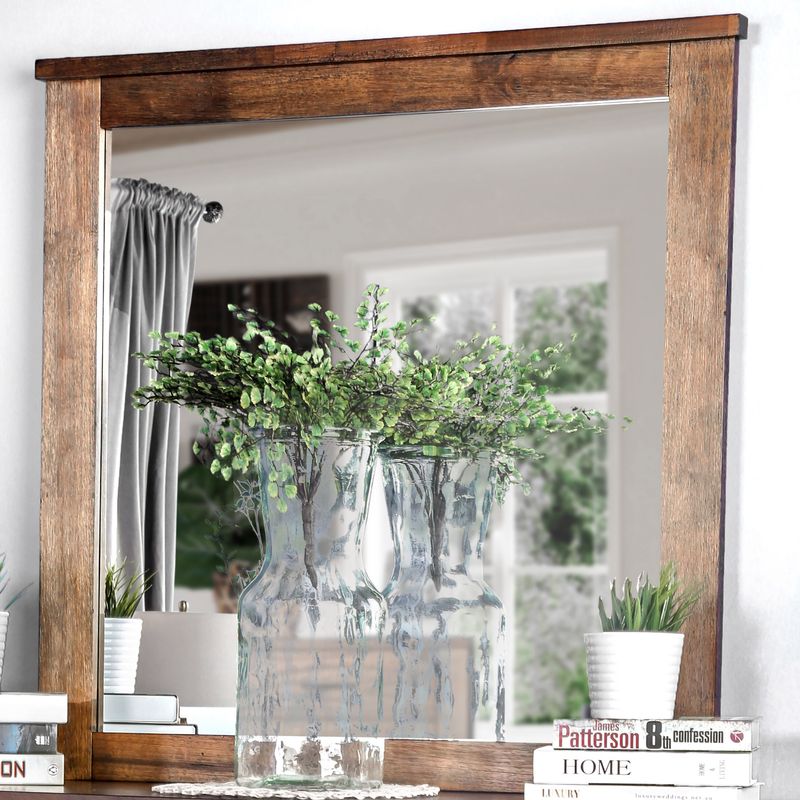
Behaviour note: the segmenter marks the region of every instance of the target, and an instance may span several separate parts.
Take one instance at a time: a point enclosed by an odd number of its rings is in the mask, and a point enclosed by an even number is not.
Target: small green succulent
[[[104,584],[105,604],[105,618],[129,618],[133,617],[145,593],[152,583],[153,573],[138,573],[126,578],[124,562],[121,566],[107,565]]]
[[[7,588],[10,580],[6,570],[6,553],[0,553],[0,597]],[[7,611],[22,595],[32,584],[28,584],[23,587],[15,594],[2,606],[2,610]]]
[[[635,594],[630,578],[625,580],[621,597],[617,595],[616,580],[611,583],[611,616],[607,615],[602,598],[599,599],[599,613],[603,632],[633,631],[678,632],[692,612],[701,595],[700,587],[683,588],[678,578],[675,565],[671,562],[662,567],[658,584],[653,586],[648,577],[640,575],[637,580]]]

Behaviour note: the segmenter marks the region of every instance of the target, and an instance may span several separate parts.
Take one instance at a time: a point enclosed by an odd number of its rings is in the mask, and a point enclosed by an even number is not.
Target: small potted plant
[[[612,582],[609,615],[600,597],[599,610],[602,632],[585,634],[591,710],[592,717],[615,719],[642,718],[669,719],[673,718],[684,636],[679,631],[693,610],[700,596],[700,588],[683,586],[678,578],[674,564],[670,563],[661,568],[658,584],[652,584],[648,577],[638,576],[635,590],[629,578],[624,581],[621,597],[617,592],[616,581]]]
[[[30,584],[28,584],[4,602],[0,611],[0,680],[2,677],[2,671],[5,649],[9,620],[9,610],[14,603],[18,600]],[[1,598],[9,584],[9,577],[6,570],[6,553],[0,553],[0,596]]]
[[[117,566],[111,565],[107,567],[105,579],[104,660],[104,692],[108,694],[130,694],[134,692],[138,664],[142,625],[142,619],[133,617],[152,580],[152,574],[140,573],[127,577],[124,564]]]

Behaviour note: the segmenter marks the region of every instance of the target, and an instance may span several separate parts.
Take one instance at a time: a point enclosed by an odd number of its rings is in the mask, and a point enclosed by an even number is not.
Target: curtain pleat
[[[198,223],[204,207],[197,197],[143,180],[120,178],[111,181],[110,306],[107,399],[105,440],[106,446],[105,528],[107,561],[119,564],[126,562],[128,573],[146,571],[154,573],[153,583],[145,598],[146,610],[172,611],[174,582],[179,433],[178,407],[158,404],[139,410],[132,408],[132,391],[151,380],[153,372],[129,354],[152,349],[151,331],[185,330],[193,285]]]

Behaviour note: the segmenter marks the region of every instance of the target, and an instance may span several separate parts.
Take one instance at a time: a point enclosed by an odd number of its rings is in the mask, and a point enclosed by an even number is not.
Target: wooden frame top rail
[[[318,43],[121,55],[46,59],[36,60],[35,77],[41,80],[57,80],[274,67],[321,63],[340,63],[392,59],[503,53],[696,40],[719,38],[747,38],[747,19],[739,13],[671,19],[462,34],[456,34]]]

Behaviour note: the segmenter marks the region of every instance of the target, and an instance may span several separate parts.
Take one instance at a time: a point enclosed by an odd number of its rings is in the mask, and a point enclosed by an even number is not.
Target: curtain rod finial
[[[223,208],[222,204],[216,201],[210,201],[205,206],[205,210],[203,214],[203,220],[209,223],[217,223],[223,217]]]

